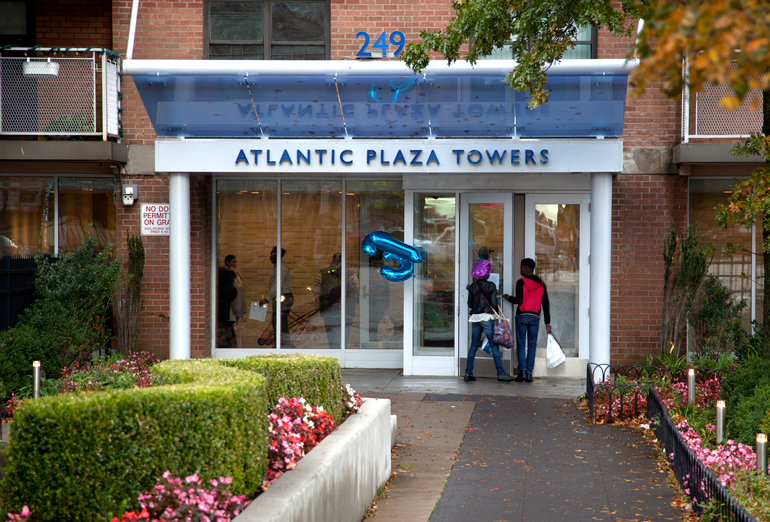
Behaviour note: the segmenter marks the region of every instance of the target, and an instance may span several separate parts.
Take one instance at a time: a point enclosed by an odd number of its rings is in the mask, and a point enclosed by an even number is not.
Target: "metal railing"
[[[716,509],[720,521],[751,522],[756,522],[754,518],[746,511],[713,474],[696,456],[681,436],[678,430],[670,418],[667,411],[660,398],[654,389],[650,389],[647,401],[647,414],[650,419],[655,420],[654,427],[655,433],[665,452],[671,466],[679,482],[692,501],[693,510],[700,515],[703,511],[706,505],[713,501],[710,511]]]
[[[2,50],[18,56],[0,56],[0,135],[99,136],[105,141],[110,137],[120,138],[122,132],[120,118],[121,91],[120,56],[113,51],[101,48],[2,48]]]
[[[717,85],[706,82],[700,92],[695,95],[693,100],[688,87],[684,91],[682,97],[682,141],[687,144],[691,138],[739,138],[746,137],[753,132],[760,132],[763,121],[763,113],[761,109],[762,92],[757,89],[750,89],[741,105],[733,110],[729,110],[720,103],[723,98],[733,94],[728,83]],[[752,107],[752,101],[760,100],[759,109]]]

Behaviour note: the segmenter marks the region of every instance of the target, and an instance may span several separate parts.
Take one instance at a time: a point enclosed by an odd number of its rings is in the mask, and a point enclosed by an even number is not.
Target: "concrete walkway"
[[[375,519],[422,522],[481,521],[610,521],[681,520],[681,512],[670,507],[675,492],[665,483],[666,476],[657,470],[654,450],[644,442],[639,431],[628,428],[587,425],[581,412],[565,405],[565,399],[573,398],[585,392],[585,381],[576,379],[536,379],[534,383],[500,383],[493,379],[481,379],[467,384],[460,378],[403,377],[400,370],[343,370],[343,379],[364,396],[390,398],[399,423],[392,479],[377,504]]]

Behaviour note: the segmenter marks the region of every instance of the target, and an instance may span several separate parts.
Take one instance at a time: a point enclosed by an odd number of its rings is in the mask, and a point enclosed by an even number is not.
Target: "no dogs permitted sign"
[[[169,204],[165,203],[157,204],[143,204],[141,206],[141,236],[169,236]]]

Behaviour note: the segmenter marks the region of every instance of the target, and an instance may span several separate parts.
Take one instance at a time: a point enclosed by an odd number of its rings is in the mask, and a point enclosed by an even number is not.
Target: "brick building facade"
[[[720,180],[746,174],[751,165],[728,158],[724,143],[735,142],[735,137],[683,139],[683,120],[694,119],[694,111],[682,117],[683,104],[667,99],[654,83],[643,98],[625,100],[622,131],[622,168],[612,175],[611,226],[610,360],[614,363],[629,363],[660,348],[663,240],[673,222],[680,231],[691,220],[692,192],[689,179]],[[254,190],[276,178],[285,191],[297,176],[311,186],[316,178],[343,185],[307,190],[300,204],[277,193],[278,209],[309,204],[329,205],[329,194],[339,191],[343,206],[362,196],[353,188],[363,177],[329,174],[268,176],[237,174],[224,168],[220,173],[190,172],[190,357],[229,356],[236,352],[217,351],[216,340],[217,267],[223,264],[223,248],[240,248],[249,238],[235,239],[232,231],[220,227],[228,222],[226,205],[236,209],[235,194],[265,194],[266,189]],[[92,151],[65,163],[41,149],[38,156],[19,156],[18,147],[30,137],[3,133],[0,137],[0,183],[6,180],[6,195],[16,181],[49,175],[112,179],[118,193],[120,184],[136,183],[140,202],[169,202],[169,173],[156,168],[158,134],[132,75],[121,76],[121,137],[118,141],[121,149],[105,160],[101,154]],[[355,35],[363,31],[375,38],[382,32],[401,31],[406,42],[417,41],[421,30],[441,29],[452,17],[451,3],[437,0],[421,4],[367,0],[332,0],[323,5],[325,35],[320,45],[327,60],[340,63],[353,62],[363,40]],[[211,10],[228,2],[139,1],[133,60],[207,61],[216,46],[211,18],[225,20]],[[123,59],[127,58],[133,1],[95,1],[75,0],[68,2],[35,2],[35,44],[44,47],[103,47],[116,51]],[[364,278],[365,265],[351,257],[364,231],[363,218],[344,206],[347,217],[338,228],[343,239],[336,243],[300,226],[292,232],[292,217],[283,214],[263,226],[280,228],[281,244],[294,246],[287,258],[296,282],[302,282],[305,307],[294,306],[299,318],[290,330],[307,325],[317,332],[325,331],[319,313],[302,320],[303,311],[312,309],[314,277],[336,248],[345,252],[345,267],[356,269],[358,282],[345,281],[345,289],[367,280],[370,292],[379,284],[372,278]],[[549,212],[573,205],[578,213],[589,210],[565,197],[591,196],[590,179],[567,175],[520,187],[510,179],[501,191],[512,194],[511,204],[515,233],[505,230],[506,263],[534,252],[528,245],[540,245],[538,218],[556,220]],[[346,298],[347,310],[353,317],[355,342],[347,340],[347,347],[378,349],[410,351],[420,334],[409,333],[418,308],[428,315],[436,303],[410,304],[422,283],[417,280],[413,290],[388,287],[387,296],[379,305],[364,305],[365,290]],[[142,326],[142,348],[151,350],[161,357],[169,357],[169,273],[169,237],[146,236],[144,240],[147,261],[143,283],[146,312]],[[419,194],[429,193],[433,182],[390,175],[372,179],[400,184],[407,203],[394,203],[398,216],[377,218],[399,222],[402,227],[409,207],[415,212]],[[247,306],[266,295],[270,268],[266,252],[243,247],[237,257],[254,265],[245,272],[254,282],[258,277],[262,288],[246,290]],[[117,196],[115,200],[114,241],[118,254],[125,256],[125,233],[140,233],[140,206],[123,206]],[[449,341],[437,334],[421,342],[426,355],[452,346],[452,367],[461,372],[468,331],[454,324]],[[625,59],[631,40],[617,38],[602,30],[596,34],[594,55],[600,60]],[[245,318],[238,341],[257,340],[259,345],[239,345],[245,354],[269,349],[269,324],[251,327]],[[583,330],[589,325],[582,291],[574,290],[573,319]],[[237,207],[244,220],[231,226],[252,226],[248,216],[261,212],[266,200]],[[454,207],[465,213],[462,193],[485,192],[484,185],[456,186]],[[575,357],[583,365],[589,353],[587,334],[575,335]],[[368,216],[383,212],[372,187],[367,185],[359,191],[377,203],[366,202]],[[325,337],[299,338],[299,350],[313,351],[312,342],[327,342]],[[373,354],[368,361],[349,359],[347,366],[377,366],[380,359]],[[295,253],[314,240],[315,244],[311,263]],[[575,267],[589,244],[575,245],[572,262]],[[565,179],[576,180],[572,195],[557,187]],[[452,182],[439,181],[435,185],[449,195]],[[463,280],[459,259],[452,268],[456,279]],[[267,234],[260,246],[276,243],[278,236]],[[432,296],[443,296],[446,288],[439,285],[432,288]],[[548,186],[557,186],[552,204],[547,200]],[[719,274],[732,282],[742,270]],[[749,123],[735,134],[747,134],[755,123]],[[417,241],[417,229],[404,232]],[[359,229],[351,232],[350,223],[359,223]],[[322,353],[334,353],[329,336],[329,348]],[[459,311],[462,296],[454,299]],[[509,272],[505,284],[514,283]],[[388,366],[399,358],[388,357]],[[589,275],[579,272],[580,281]],[[761,277],[753,267],[756,281]],[[255,147],[265,143],[255,139]],[[759,302],[755,288],[753,298]]]

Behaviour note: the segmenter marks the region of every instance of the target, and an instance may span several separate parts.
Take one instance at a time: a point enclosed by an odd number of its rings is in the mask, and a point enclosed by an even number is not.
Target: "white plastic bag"
[[[250,309],[249,319],[260,321],[265,321],[267,312],[267,306],[262,306],[257,302],[252,302]]]
[[[492,354],[491,347],[489,344],[488,340],[485,338],[484,342],[480,350],[486,354],[490,355]]]
[[[554,368],[565,362],[566,358],[560,346],[552,334],[548,334],[546,354],[546,360],[547,368]]]

